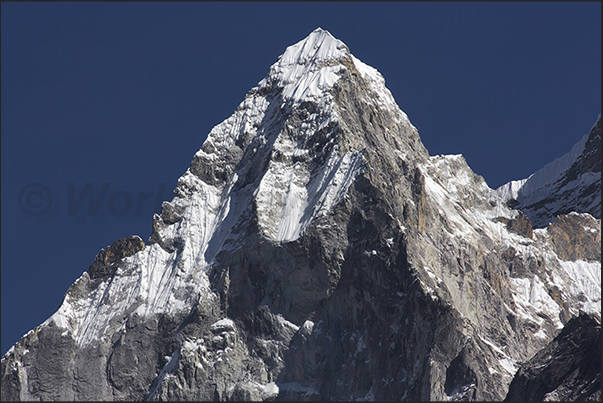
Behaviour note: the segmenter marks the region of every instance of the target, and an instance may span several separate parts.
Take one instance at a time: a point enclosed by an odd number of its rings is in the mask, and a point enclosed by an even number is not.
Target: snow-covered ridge
[[[501,223],[494,220],[498,218],[515,219],[518,212],[508,208],[494,190],[490,189],[482,178],[471,171],[463,156],[459,155],[441,155],[431,156],[429,161],[419,166],[425,179],[425,188],[429,197],[433,199],[439,208],[439,212],[447,220],[454,235],[465,239],[478,238],[478,232],[484,230],[490,232],[493,238],[498,237],[519,237],[514,234],[509,234]],[[475,193],[476,188],[479,192],[479,200],[474,200],[470,203],[465,202]]]
[[[533,200],[538,199],[546,195],[547,187],[557,181],[562,175],[566,171],[575,163],[583,152],[589,135],[587,133],[575,144],[569,152],[549,163],[525,179],[521,180],[512,181],[498,188],[497,191],[506,200],[522,198],[529,205]]]
[[[600,120],[600,113],[597,119],[587,134],[584,135],[572,148],[569,152],[554,160],[524,179],[511,181],[499,187],[497,191],[505,201],[512,199],[520,201],[524,205],[529,205],[547,196],[556,182],[563,177],[563,174],[575,164],[585,152],[585,147],[590,136]]]
[[[600,189],[601,181],[601,172],[597,167],[600,163],[600,114],[597,120],[588,133],[581,138],[572,148],[569,152],[549,163],[525,179],[512,181],[498,188],[497,193],[506,201],[513,199],[517,202],[516,208],[521,209],[530,219],[534,227],[542,228],[556,219],[559,214],[566,214],[572,211],[591,214],[595,217],[600,217],[601,195]]]
[[[426,196],[435,202],[442,220],[442,231],[450,234],[459,241],[459,245],[476,245],[485,256],[502,251],[513,251],[516,262],[544,261],[542,268],[534,272],[513,272],[507,279],[508,289],[511,299],[501,304],[507,314],[528,325],[536,342],[550,340],[563,326],[562,318],[566,315],[577,316],[581,311],[601,317],[601,261],[564,261],[556,254],[551,246],[550,233],[548,228],[534,230],[534,237],[518,234],[506,225],[507,220],[521,219],[520,212],[507,206],[502,197],[494,190],[489,188],[481,178],[472,172],[461,155],[433,156],[419,167],[424,179]],[[441,264],[430,262],[429,256],[437,256],[443,252],[437,248],[421,247],[415,258],[420,260],[419,266],[426,275],[419,283],[431,298],[451,298],[455,307],[467,319],[480,326],[480,318],[476,318],[467,301],[458,275],[447,270],[445,261]],[[516,362],[521,359],[514,350],[502,350],[509,347],[499,341],[493,343],[482,339],[500,353],[499,363],[509,381],[517,369]],[[583,228],[587,232],[600,235],[600,219],[599,226],[590,224]],[[445,288],[449,294],[439,294]],[[558,302],[560,295],[565,305]],[[570,212],[569,217],[580,214]],[[447,249],[443,242],[443,250]],[[491,368],[490,372],[498,370]]]
[[[496,190],[505,202],[512,199],[517,199],[519,192],[529,178],[524,179],[511,181],[503,185],[496,189]]]
[[[362,77],[369,85],[373,91],[375,98],[374,100],[377,104],[398,112],[392,115],[396,118],[400,116],[402,121],[406,124],[414,128],[407,116],[400,108],[395,101],[393,96],[385,84],[385,79],[376,69],[371,66],[367,65],[358,59],[353,55],[351,55],[352,62]]]

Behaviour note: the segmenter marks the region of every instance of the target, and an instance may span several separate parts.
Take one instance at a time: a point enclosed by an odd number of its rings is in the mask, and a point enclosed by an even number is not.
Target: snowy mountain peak
[[[365,169],[365,154],[386,155],[393,160],[428,158],[417,132],[397,105],[379,73],[351,55],[347,47],[325,30],[317,29],[303,40],[287,48],[271,67],[269,74],[252,89],[231,116],[213,128],[201,148],[194,156],[189,169],[180,177],[172,200],[163,204],[161,214],[154,217],[152,234],[145,249],[125,259],[110,281],[100,283],[87,272],[71,288],[87,295],[84,302],[67,296],[59,309],[43,326],[55,325],[66,329],[80,347],[106,340],[103,335],[114,332],[115,318],[137,314],[144,319],[163,313],[175,315],[188,311],[193,304],[214,301],[208,274],[221,254],[238,250],[252,232],[277,245],[296,241],[315,223],[326,218],[345,198],[348,190]]]
[[[310,99],[316,100],[332,87],[339,77],[340,71],[346,68],[340,63],[345,60],[351,60],[349,50],[343,42],[333,37],[328,31],[318,28],[307,37],[301,41],[287,48],[286,50],[270,68],[269,74],[257,86],[262,89],[278,87],[283,87],[282,97],[284,101],[291,101],[295,103],[306,101]]]
[[[88,270],[69,288],[57,313],[23,337],[2,359],[2,397],[8,400],[269,400],[464,400],[501,400],[518,364],[541,349],[580,308],[600,315],[600,222],[587,215],[570,214],[545,230],[533,230],[527,217],[512,209],[470,169],[462,155],[430,157],[413,125],[397,105],[378,71],[355,58],[344,44],[320,28],[284,52],[270,68],[269,74],[249,92],[231,116],[213,128],[178,183],[171,201],[163,203],[161,214],[153,216],[153,232],[146,245],[136,236],[118,241],[99,254]],[[578,159],[591,168],[597,152]],[[580,246],[565,251],[567,239]]]
[[[583,136],[572,148],[569,152],[549,163],[525,179],[513,181],[499,187],[497,191],[505,201],[511,201],[529,217],[535,227],[544,227],[556,219],[559,214],[566,214],[572,211],[583,213],[589,213],[596,218],[601,218],[601,118],[600,114],[588,134]]]
[[[336,61],[347,55],[349,56],[349,51],[346,45],[341,41],[332,36],[328,31],[318,28],[304,39],[295,44],[288,47],[284,53],[279,59],[279,63],[284,66],[296,64],[301,66],[310,62],[317,64],[323,63],[331,61]]]

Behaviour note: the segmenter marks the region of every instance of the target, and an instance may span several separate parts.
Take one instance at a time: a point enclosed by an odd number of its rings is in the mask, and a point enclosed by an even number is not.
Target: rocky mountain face
[[[597,218],[601,218],[601,115],[589,132],[566,154],[545,166],[526,179],[510,182],[497,189],[499,193],[511,206],[522,210],[531,220],[535,227],[542,228],[554,221],[558,215],[573,212],[588,213]]]
[[[508,207],[505,199],[470,169],[461,155],[430,156],[413,126],[388,92],[382,75],[353,56],[344,44],[319,28],[302,41],[286,49],[263,80],[249,92],[232,116],[214,128],[174,190],[175,196],[153,219],[153,233],[146,245],[137,237],[122,239],[100,252],[88,270],[70,287],[59,310],[45,322],[28,333],[2,358],[2,399],[11,400],[504,400],[517,369],[540,352],[580,313],[601,318],[601,221],[588,213],[568,213],[546,228],[534,229],[524,212]]]
[[[518,401],[601,401],[601,320],[582,314],[570,320],[561,332],[550,344],[521,366],[510,385],[508,394],[505,400]]]

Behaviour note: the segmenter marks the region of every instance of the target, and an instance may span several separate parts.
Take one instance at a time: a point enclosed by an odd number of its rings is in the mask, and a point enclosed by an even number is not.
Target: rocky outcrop
[[[600,401],[601,397],[601,323],[599,317],[591,317],[585,314],[581,315],[569,321],[565,327],[555,339],[528,361],[521,365],[509,387],[509,391],[505,399],[506,401]]]
[[[584,215],[573,213],[567,215],[560,215],[555,222],[549,225],[548,230],[550,241],[556,254],[564,261],[574,261],[578,260],[600,262],[601,258],[600,222],[589,215]]]
[[[503,400],[518,365],[543,349],[580,310],[600,314],[600,246],[598,262],[594,242],[600,238],[600,221],[588,215],[567,215],[568,223],[534,230],[528,218],[513,208],[470,169],[462,155],[429,156],[414,126],[395,103],[380,74],[351,55],[347,47],[320,28],[304,40],[288,48],[231,116],[213,129],[174,191],[175,196],[153,220],[153,233],[146,247],[133,238],[101,251],[93,264],[69,289],[58,312],[19,341],[2,359],[2,397],[11,400]],[[567,256],[559,251],[571,243]]]
[[[533,230],[530,219],[526,216],[520,211],[516,218],[512,219],[508,219],[503,217],[498,217],[497,221],[504,223],[509,231],[528,238],[533,239]]]
[[[117,265],[116,264],[125,258],[131,256],[144,249],[145,245],[141,238],[137,236],[132,236],[128,237],[122,238],[114,242],[108,247],[100,251],[88,269],[88,273],[91,279],[103,278],[107,278],[113,275],[117,269]]]

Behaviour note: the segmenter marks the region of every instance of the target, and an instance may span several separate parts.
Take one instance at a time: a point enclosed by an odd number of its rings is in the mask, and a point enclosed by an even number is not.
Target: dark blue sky
[[[356,57],[379,70],[402,110],[406,112],[431,154],[464,154],[470,166],[494,188],[510,180],[523,178],[566,152],[590,129],[601,109],[601,2],[255,2],[43,3],[1,3],[1,219],[1,344],[2,354],[26,332],[46,319],[58,308],[69,285],[86,270],[99,250],[121,237],[137,233],[146,241],[150,235],[153,212],[158,212],[157,201],[170,200],[172,189],[213,126],[228,117],[284,50],[320,26],[345,42]],[[77,202],[85,188],[101,199],[95,212],[84,199],[78,209]]]

